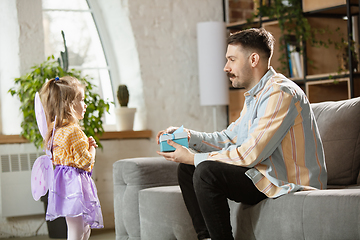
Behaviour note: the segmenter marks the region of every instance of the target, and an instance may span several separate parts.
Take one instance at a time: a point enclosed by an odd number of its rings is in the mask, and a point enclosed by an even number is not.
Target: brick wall
[[[229,0],[229,8],[228,13],[229,21],[230,23],[239,21],[244,20],[251,17],[254,9],[254,6],[256,6],[256,2],[255,4],[254,0]]]

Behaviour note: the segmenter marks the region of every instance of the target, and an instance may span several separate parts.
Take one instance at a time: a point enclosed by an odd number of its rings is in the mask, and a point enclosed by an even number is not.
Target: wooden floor
[[[107,229],[103,230],[93,229],[91,233],[90,240],[115,240],[115,230],[113,229]],[[40,236],[29,237],[17,238],[4,238],[2,239],[21,240],[63,240],[65,239],[51,238],[50,238],[46,235],[42,235]]]

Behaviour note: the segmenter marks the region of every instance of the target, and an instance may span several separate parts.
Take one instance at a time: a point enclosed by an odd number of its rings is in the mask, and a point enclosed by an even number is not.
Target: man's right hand
[[[161,143],[160,142],[159,139],[161,135],[166,134],[170,134],[177,130],[180,127],[175,127],[171,126],[169,127],[165,130],[159,131],[156,137],[157,144]],[[191,135],[190,130],[189,130],[185,128],[184,127],[184,131],[186,131],[188,135],[188,140],[190,140]]]

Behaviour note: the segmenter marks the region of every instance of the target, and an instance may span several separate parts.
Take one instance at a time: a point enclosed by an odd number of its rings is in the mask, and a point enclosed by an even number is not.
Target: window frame
[[[106,64],[106,67],[92,67],[70,66],[77,70],[102,70],[106,69],[108,72],[110,81],[112,98],[115,103],[116,101],[116,90],[114,87],[115,84],[114,79],[119,79],[120,75],[116,67],[116,58],[113,52],[111,41],[109,36],[105,22],[102,17],[102,13],[99,7],[95,1],[84,0],[89,8],[87,9],[69,9],[47,8],[42,8],[42,12],[58,11],[69,12],[85,12],[90,13],[98,35],[100,43],[104,56]],[[110,106],[110,115],[115,116],[114,110],[114,106]],[[115,125],[115,122],[110,124],[105,121],[104,125]],[[105,98],[107,96],[102,96]]]

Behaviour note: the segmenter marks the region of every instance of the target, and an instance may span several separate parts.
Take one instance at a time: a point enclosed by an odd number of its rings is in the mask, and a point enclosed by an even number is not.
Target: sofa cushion
[[[145,189],[139,192],[139,207],[141,231],[141,240],[196,240],[197,238],[191,219],[182,197],[181,191],[179,186],[165,186],[163,187],[157,187]]]
[[[324,148],[325,158],[328,174],[328,184],[335,185],[347,185],[356,184],[359,173],[360,163],[360,143],[359,139],[360,129],[360,98],[354,98],[352,99],[334,102],[324,102],[311,104],[313,110],[317,121]]]
[[[360,227],[359,223],[360,215],[360,188],[354,188],[352,189],[330,190],[313,191],[307,195],[303,204],[303,220],[302,220],[304,231],[304,239],[311,240],[325,239],[324,240],[340,239],[344,240],[360,239]]]
[[[236,217],[238,216],[234,229],[234,236],[236,240],[267,240],[271,239],[282,240],[296,239],[319,240],[360,239],[360,227],[359,223],[360,215],[360,188],[352,189],[321,190],[313,191],[303,191],[287,194],[275,199],[266,199],[257,204],[252,206],[241,204],[238,205]],[[236,205],[236,202],[231,205]]]
[[[116,162],[113,165],[114,197],[114,207],[115,223],[116,239],[119,240],[140,240],[140,224],[139,211],[138,194],[140,190],[153,187],[168,185],[178,185],[178,182],[176,172],[178,163],[167,161],[162,157],[145,157],[143,158],[139,158],[123,159]]]
[[[302,222],[303,218],[303,203],[306,197],[311,191],[302,191],[298,192],[287,194],[275,199],[269,198],[264,200],[257,204],[252,206],[233,202],[230,204],[230,208],[234,208],[238,204],[237,211],[233,215],[237,217],[236,221],[232,221],[233,230],[234,236],[236,240],[276,240],[304,239],[303,224]]]

